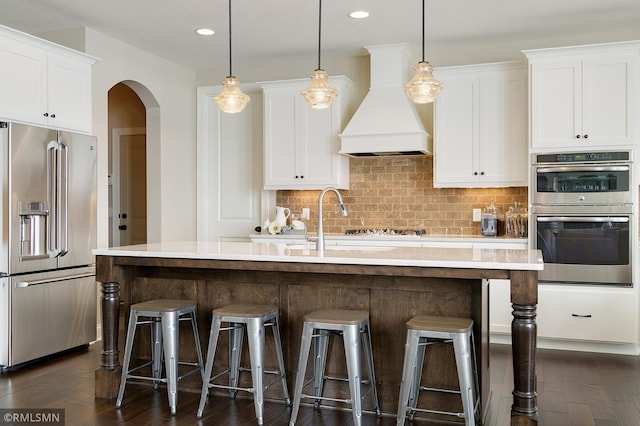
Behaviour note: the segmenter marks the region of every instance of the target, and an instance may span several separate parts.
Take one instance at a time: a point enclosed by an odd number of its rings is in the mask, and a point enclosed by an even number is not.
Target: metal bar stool
[[[465,419],[465,425],[475,425],[475,419],[480,417],[480,407],[476,355],[472,328],[473,323],[472,319],[431,316],[415,316],[407,322],[407,332],[404,361],[397,416],[397,425],[403,425],[407,414],[411,420],[417,411],[422,412],[457,416]],[[424,387],[420,386],[421,377],[426,345],[445,343],[453,344],[459,382],[460,391]],[[416,408],[419,390],[424,390],[455,393],[461,394],[463,412],[461,413]]]
[[[230,389],[230,396],[234,399],[238,390],[254,393],[254,403],[257,420],[259,425],[263,425],[263,413],[264,391],[277,382],[281,382],[286,403],[290,405],[279,328],[279,313],[277,307],[269,305],[244,305],[240,304],[227,306],[211,311],[213,315],[205,370],[200,402],[197,414],[197,418],[201,418],[210,388]],[[229,331],[229,367],[212,377],[215,354],[220,331]],[[251,365],[252,387],[246,388],[238,387],[240,371],[249,371],[240,367],[240,361],[245,328],[247,332]],[[265,327],[272,327],[278,364],[278,371],[266,371],[264,367]],[[229,386],[210,383],[211,381],[225,374],[229,374]],[[270,384],[264,385],[263,374],[273,374],[277,376]],[[230,323],[228,327],[221,327],[221,323]]]
[[[294,425],[298,414],[301,398],[309,398],[314,399],[314,404],[317,409],[321,400],[327,400],[347,403],[351,403],[353,419],[356,426],[361,425],[362,414],[361,401],[371,392],[377,417],[381,416],[378,400],[373,360],[368,312],[348,310],[320,310],[305,315],[304,319],[298,368],[296,378],[293,407],[290,425]],[[322,396],[325,379],[344,380],[336,378],[324,376],[329,335],[339,335],[343,336],[350,393],[350,398],[346,400],[326,397]],[[305,383],[305,376],[309,352],[312,339],[314,342],[314,375],[312,379]],[[368,372],[368,380],[362,380],[360,373],[360,362],[361,348],[360,337],[362,341]],[[307,395],[302,393],[304,387],[310,384],[313,381],[313,395]],[[370,384],[369,390],[362,396],[360,387],[361,383]]]
[[[203,362],[200,342],[197,325],[197,306],[195,301],[180,300],[157,299],[131,305],[130,310],[130,316],[126,340],[124,360],[120,387],[115,407],[120,408],[124,394],[127,379],[151,380],[156,388],[162,383],[166,383],[171,414],[175,416],[177,401],[177,382],[183,378],[198,371],[203,375]],[[138,325],[151,324],[151,361],[130,369],[129,367],[136,330]],[[179,321],[191,321],[198,358],[198,362],[179,362]],[[184,365],[196,367],[178,377],[178,365]],[[151,365],[151,376],[145,376],[133,373],[139,370]],[[162,363],[164,357],[166,377],[162,377]]]

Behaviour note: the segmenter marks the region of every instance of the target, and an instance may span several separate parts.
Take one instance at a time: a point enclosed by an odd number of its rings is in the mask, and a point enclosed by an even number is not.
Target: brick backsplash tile
[[[350,190],[340,190],[349,215],[345,219],[341,216],[334,195],[328,194],[324,200],[324,228],[327,233],[344,233],[347,229],[364,228],[425,229],[428,235],[481,235],[480,224],[472,221],[472,208],[485,208],[492,200],[504,213],[516,202],[527,205],[527,187],[501,188],[433,188],[432,157],[371,158],[350,159]],[[278,205],[289,207],[293,214],[299,215],[304,207],[310,208],[311,218],[308,222],[309,233],[317,230],[317,198],[320,191],[299,191],[287,190],[277,192],[276,201]]]

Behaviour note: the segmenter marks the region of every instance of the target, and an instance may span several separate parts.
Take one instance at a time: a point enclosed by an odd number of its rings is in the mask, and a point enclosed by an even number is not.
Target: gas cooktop
[[[390,229],[386,228],[360,228],[358,229],[350,229],[345,231],[345,235],[366,236],[421,236],[426,234],[425,229],[413,230]]]

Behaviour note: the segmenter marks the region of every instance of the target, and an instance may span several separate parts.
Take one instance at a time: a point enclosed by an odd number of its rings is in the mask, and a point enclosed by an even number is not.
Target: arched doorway
[[[147,166],[146,107],[136,92],[128,85],[123,82],[115,85],[108,92],[109,163],[109,246],[116,246],[147,243]]]

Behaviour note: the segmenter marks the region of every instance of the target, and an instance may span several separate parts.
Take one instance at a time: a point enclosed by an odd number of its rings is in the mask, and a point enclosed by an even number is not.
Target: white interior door
[[[114,129],[112,143],[112,246],[119,246],[135,244],[145,244],[147,239],[146,180],[146,128],[133,128],[131,129]]]

